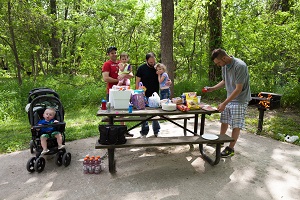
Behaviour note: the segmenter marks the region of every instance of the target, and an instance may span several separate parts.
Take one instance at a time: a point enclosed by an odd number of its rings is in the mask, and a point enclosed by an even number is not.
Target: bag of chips
[[[195,92],[189,92],[184,94],[186,94],[186,103],[187,107],[191,110],[195,110],[200,109],[200,107],[198,103],[197,93]]]

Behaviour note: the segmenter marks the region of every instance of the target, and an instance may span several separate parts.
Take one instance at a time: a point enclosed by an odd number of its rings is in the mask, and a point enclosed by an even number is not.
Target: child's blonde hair
[[[167,72],[167,67],[163,64],[161,63],[157,63],[155,66],[156,71],[158,67],[159,68],[163,69],[164,72]]]
[[[45,109],[46,110],[44,111],[49,110],[54,114],[55,117],[56,113],[56,109],[51,107],[49,107]]]
[[[125,52],[123,52],[120,54],[120,58],[124,57],[129,58],[129,55]]]

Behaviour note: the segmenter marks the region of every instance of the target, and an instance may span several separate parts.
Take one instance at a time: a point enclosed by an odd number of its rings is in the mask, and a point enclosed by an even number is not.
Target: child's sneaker
[[[59,150],[65,148],[65,145],[60,145],[62,146],[58,146],[58,148]]]
[[[221,153],[221,157],[227,158],[225,157],[233,156],[234,154],[234,149],[231,149],[231,148],[227,146]]]
[[[42,155],[43,155],[49,152],[51,150],[48,149],[46,149],[42,151],[41,154]]]

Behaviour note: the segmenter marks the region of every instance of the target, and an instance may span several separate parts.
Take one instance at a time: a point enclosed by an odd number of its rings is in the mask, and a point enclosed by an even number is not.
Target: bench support
[[[217,144],[216,145],[215,156],[215,160],[213,160],[208,156],[206,155],[204,151],[203,144],[199,144],[199,150],[204,160],[206,160],[209,164],[213,166],[218,164],[220,160],[221,156],[221,144],[219,143]]]
[[[217,143],[216,146],[215,154],[215,158],[214,160],[205,154],[203,146],[203,144],[199,144],[199,150],[203,159],[209,163],[209,164],[213,166],[218,164],[220,160],[221,156],[221,143]],[[110,173],[114,173],[116,172],[116,168],[115,153],[115,148],[108,148],[108,155],[109,171]],[[191,143],[190,145],[192,145]]]

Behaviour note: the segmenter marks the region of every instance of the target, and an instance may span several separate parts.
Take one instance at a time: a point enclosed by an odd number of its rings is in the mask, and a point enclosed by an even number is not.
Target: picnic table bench
[[[130,130],[139,126],[146,121],[149,121],[157,119],[160,120],[166,120],[176,125],[184,130],[184,136],[176,137],[168,137],[146,138],[129,138],[125,144],[117,145],[102,145],[96,140],[95,149],[108,149],[109,171],[110,173],[114,173],[116,170],[115,153],[115,148],[147,147],[152,146],[161,146],[184,145],[188,145],[199,144],[199,150],[202,156],[202,158],[212,165],[216,165],[219,163],[221,155],[221,144],[228,142],[234,141],[234,139],[226,135],[219,135],[218,139],[214,140],[207,140],[200,137],[204,134],[204,130],[205,118],[206,114],[218,113],[217,109],[213,111],[199,110],[192,110],[185,112],[178,111],[178,110],[170,112],[171,111],[164,111],[160,108],[155,109],[151,108],[147,108],[144,110],[134,110],[133,113],[128,113],[128,111],[122,110],[112,110],[108,112],[104,110],[98,110],[97,116],[104,116],[103,121],[109,122],[108,124],[112,125],[116,122],[122,122],[135,121],[140,122],[133,126]],[[212,144],[216,145],[216,147],[214,159],[210,158],[204,151],[203,144]],[[185,123],[184,126],[173,121],[179,119],[187,119],[186,120],[194,118],[194,130],[189,130]],[[201,115],[200,130],[200,135],[198,133],[198,120],[199,114]],[[186,136],[186,132],[189,132],[193,134],[193,136]],[[186,118],[183,116],[187,116]]]
[[[212,165],[216,165],[219,163],[221,156],[221,144],[233,141],[233,139],[226,135],[219,135],[219,138],[216,140],[206,140],[199,136],[191,136],[169,137],[146,138],[129,138],[125,144],[119,145],[104,145],[100,144],[96,141],[95,149],[108,149],[109,172],[113,174],[116,170],[116,165],[114,155],[114,150],[117,148],[143,147],[156,146],[161,146],[184,145],[188,145],[199,144],[199,150],[202,156],[208,163]],[[205,154],[203,147],[203,144],[216,144],[215,156],[214,160]]]

